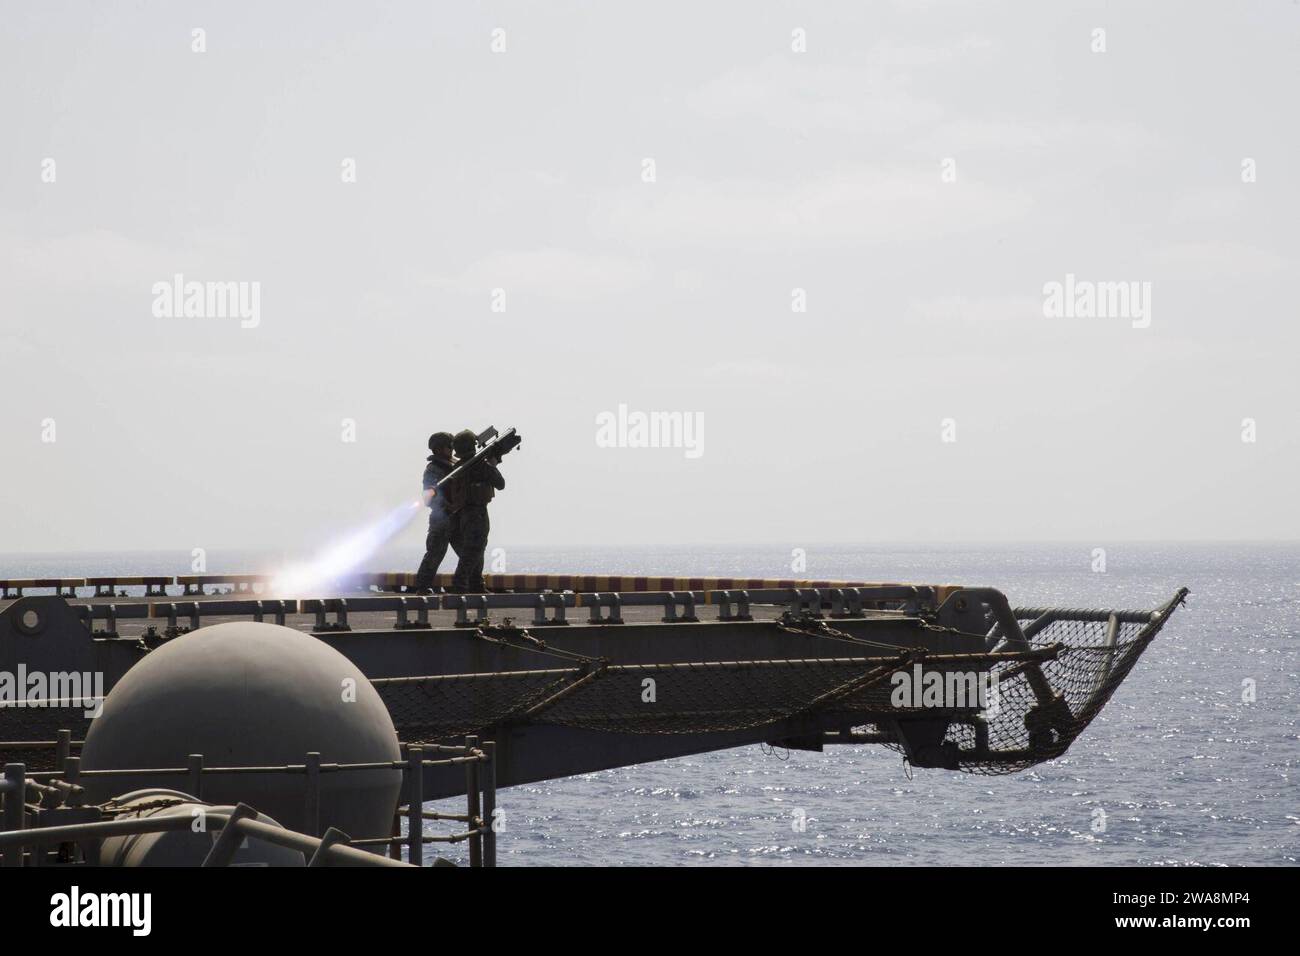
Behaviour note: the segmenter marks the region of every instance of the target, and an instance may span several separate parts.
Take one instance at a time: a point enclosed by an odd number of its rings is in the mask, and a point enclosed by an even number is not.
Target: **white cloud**
[[[1103,151],[1111,156],[1111,162],[1130,162],[1133,155],[1148,152],[1159,145],[1159,137],[1135,123],[1065,119],[1036,123],[995,118],[961,117],[939,124],[913,143],[915,148],[939,155],[960,157],[964,154],[983,151],[1021,153],[1032,151],[1054,151],[1063,163],[1074,164],[1081,153],[1087,154],[1089,168],[1096,169],[1097,151]]]
[[[915,299],[909,302],[909,313],[923,320],[942,323],[961,322],[983,323],[1027,319],[1042,319],[1042,297],[1018,296],[973,297],[958,295],[949,295],[923,299]]]
[[[891,134],[932,124],[943,114],[936,102],[911,94],[903,76],[891,74],[877,58],[852,67],[805,62],[795,55],[772,55],[755,67],[733,69],[686,96],[687,108],[712,119],[757,119],[780,129],[799,130],[825,128],[854,133]]]
[[[808,381],[809,376],[806,368],[786,362],[775,362],[758,359],[738,359],[719,362],[702,368],[698,376],[716,386],[733,389],[738,383],[747,386]]]
[[[0,335],[0,355],[11,357],[17,355],[31,355],[37,353],[37,348],[23,336]]]
[[[945,114],[937,100],[913,92],[913,77],[925,73],[929,79],[935,68],[992,50],[993,42],[981,36],[967,36],[942,45],[899,43],[889,39],[876,42],[866,54],[848,63],[828,63],[789,53],[771,55],[755,65],[738,67],[720,75],[686,96],[687,107],[711,119],[758,119],[775,128],[791,130],[827,129],[863,135],[891,135],[932,126]]]
[[[556,247],[531,250],[494,252],[475,261],[457,274],[434,276],[426,282],[434,287],[476,294],[500,287],[511,293],[520,292],[561,300],[585,300],[627,290],[648,280],[653,269],[644,261],[616,255],[585,253]]]
[[[1172,202],[1169,212],[1170,221],[1176,223],[1201,223],[1232,218],[1239,215],[1243,207],[1244,194],[1250,187],[1246,185],[1237,185],[1236,187],[1197,191],[1177,198]]]
[[[1153,260],[1163,271],[1164,275],[1181,278],[1196,279],[1215,277],[1239,278],[1271,276],[1289,271],[1292,267],[1292,261],[1272,251],[1242,243],[1227,241],[1183,241],[1164,244],[1154,252]]]
[[[191,265],[198,257],[191,252],[179,252],[165,246],[140,241],[103,229],[92,229],[66,235],[40,239],[0,236],[0,255],[11,263],[16,278],[38,283],[75,284],[136,290],[146,296],[152,282],[168,278],[176,271],[192,271],[198,267]]]
[[[528,175],[532,179],[540,185],[547,188],[552,188],[565,184],[565,179],[561,176],[545,170],[531,170]]]
[[[973,183],[942,184],[938,164],[921,168],[886,169],[866,167],[840,172],[814,181],[794,184],[753,180],[707,181],[690,178],[626,192],[593,215],[592,229],[601,234],[620,234],[641,241],[738,244],[798,242],[806,246],[858,241],[877,242],[918,241],[988,228],[1021,217],[1031,205],[1027,194]]]

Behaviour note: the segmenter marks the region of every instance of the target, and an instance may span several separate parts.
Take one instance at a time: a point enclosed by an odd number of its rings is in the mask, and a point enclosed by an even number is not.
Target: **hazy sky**
[[[416,494],[432,429],[516,425],[526,440],[503,466],[509,485],[493,507],[493,544],[963,541],[1298,538],[1298,305],[1300,5],[1293,3],[365,3],[6,3],[0,41],[0,551],[174,547],[307,548]],[[596,416],[619,409],[703,416],[702,450],[598,447]],[[1125,316],[1044,317],[1045,283],[1149,282],[1149,326]],[[155,315],[155,282],[259,282],[260,319]]]

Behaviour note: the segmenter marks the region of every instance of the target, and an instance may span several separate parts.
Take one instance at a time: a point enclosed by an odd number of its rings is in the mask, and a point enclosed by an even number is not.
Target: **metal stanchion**
[[[68,756],[71,754],[71,741],[72,737],[70,729],[60,729],[57,734],[57,741],[55,762],[55,766],[62,769]]]
[[[19,831],[25,828],[25,809],[26,786],[25,765],[21,763],[5,764],[3,775],[4,784],[3,791],[3,830],[8,831]],[[2,866],[7,867],[21,867],[23,862],[23,847],[19,845],[5,851]]]
[[[483,807],[483,817],[486,830],[483,837],[483,866],[496,867],[496,821],[495,817],[496,805],[496,744],[492,741],[485,741],[481,746],[487,757],[482,769]]]
[[[400,825],[401,817],[399,812],[395,812],[392,820],[391,835],[392,839],[388,845],[388,856],[392,859],[400,861],[401,857],[400,834]]]
[[[472,751],[477,748],[478,737],[468,735],[465,739],[466,756],[471,758],[466,761],[467,813],[469,820],[469,829],[476,829],[480,815],[479,762],[472,758]],[[475,832],[469,839],[469,860],[471,868],[482,866],[482,836]]]
[[[423,795],[423,747],[411,745],[408,749],[408,842],[408,862],[415,866],[422,866],[423,844],[423,819],[422,815]]]
[[[188,783],[190,795],[198,799],[202,800],[202,775],[204,759],[203,754],[188,754]]]
[[[321,754],[317,752],[308,752],[305,759],[305,773],[306,777],[305,796],[304,827],[307,834],[313,837],[320,837],[320,776]]]

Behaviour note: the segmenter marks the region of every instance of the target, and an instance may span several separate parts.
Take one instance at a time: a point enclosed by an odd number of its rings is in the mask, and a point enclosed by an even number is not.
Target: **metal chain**
[[[908,645],[895,644],[860,638],[830,626],[824,619],[815,616],[810,612],[796,613],[787,610],[781,617],[774,622],[777,628],[788,633],[832,639],[863,646],[894,651],[908,649]]]
[[[609,663],[607,659],[587,656],[560,648],[551,648],[542,640],[531,633],[527,628],[514,625],[511,618],[505,618],[502,624],[483,623],[478,626],[475,633],[478,638],[517,649],[532,651],[560,659],[572,661],[591,667],[603,666]],[[525,641],[523,645],[511,643],[510,638]]]
[[[98,806],[104,814],[134,813],[149,810],[176,806],[187,802],[179,798],[164,798],[128,806],[119,802],[120,798],[113,798]]]

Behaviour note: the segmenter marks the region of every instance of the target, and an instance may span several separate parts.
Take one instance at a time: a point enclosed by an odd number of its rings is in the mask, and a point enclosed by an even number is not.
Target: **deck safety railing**
[[[642,576],[595,574],[513,574],[491,573],[484,576],[486,590],[492,594],[581,593],[621,593],[625,594],[737,590],[760,591],[803,589],[825,590],[851,588],[874,590],[887,588],[926,593],[941,602],[954,585],[917,585],[875,582],[745,578]],[[76,598],[80,589],[94,588],[92,597],[127,597],[126,588],[143,589],[143,597],[168,598],[167,588],[179,588],[181,597],[233,594],[268,595],[276,580],[270,574],[208,573],[204,574],[27,578],[0,577],[0,600],[23,596],[26,591],[41,590]],[[367,572],[354,574],[336,583],[340,589],[397,593],[414,590],[416,574],[405,572]],[[447,589],[453,585],[451,574],[436,574],[433,587]]]
[[[82,770],[79,756],[72,755],[71,731],[63,730],[56,741],[6,742],[0,746],[32,749],[57,748],[62,769],[29,773],[22,763],[6,763],[0,785],[3,808],[0,818],[0,866],[45,865],[50,846],[63,848],[59,859],[71,859],[71,845],[113,836],[188,828],[193,820],[189,813],[29,827],[27,818],[37,811],[81,806],[86,779],[173,781],[183,776],[187,795],[202,801],[204,776],[277,773],[305,775],[304,816],[307,832],[302,834],[256,820],[256,810],[241,803],[232,811],[215,811],[209,815],[223,831],[203,864],[208,867],[228,864],[243,835],[302,851],[313,866],[334,863],[381,865],[399,863],[404,845],[407,865],[422,866],[424,845],[467,842],[470,866],[496,866],[496,801],[495,742],[466,737],[464,745],[408,744],[404,760],[357,763],[324,763],[319,752],[306,753],[303,763],[271,766],[205,766],[203,754],[190,754],[185,767]],[[321,833],[320,804],[322,774],[402,770],[407,803],[397,808],[390,837],[354,839],[332,827]],[[435,813],[423,809],[423,772],[424,768],[464,766],[466,781],[466,813],[460,814]],[[462,822],[464,829],[448,835],[424,834],[425,820]],[[386,847],[388,856],[371,852],[365,847]],[[400,834],[402,819],[407,823],[407,834]]]
[[[622,625],[624,607],[660,607],[663,623],[696,623],[700,607],[714,607],[717,621],[752,621],[751,606],[779,606],[795,612],[828,610],[831,618],[861,617],[865,613],[913,613],[937,606],[936,590],[923,586],[888,585],[871,587],[734,589],[691,591],[498,593],[474,595],[380,595],[300,599],[135,600],[131,602],[69,605],[94,636],[116,637],[118,621],[128,619],[166,621],[161,637],[176,637],[201,627],[203,617],[244,617],[285,625],[287,615],[314,615],[316,633],[351,631],[349,613],[395,612],[393,630],[429,629],[431,612],[455,611],[455,627],[474,627],[486,621],[491,610],[532,611],[531,627],[562,626],[571,623],[567,611],[584,607],[588,613],[586,624]]]

